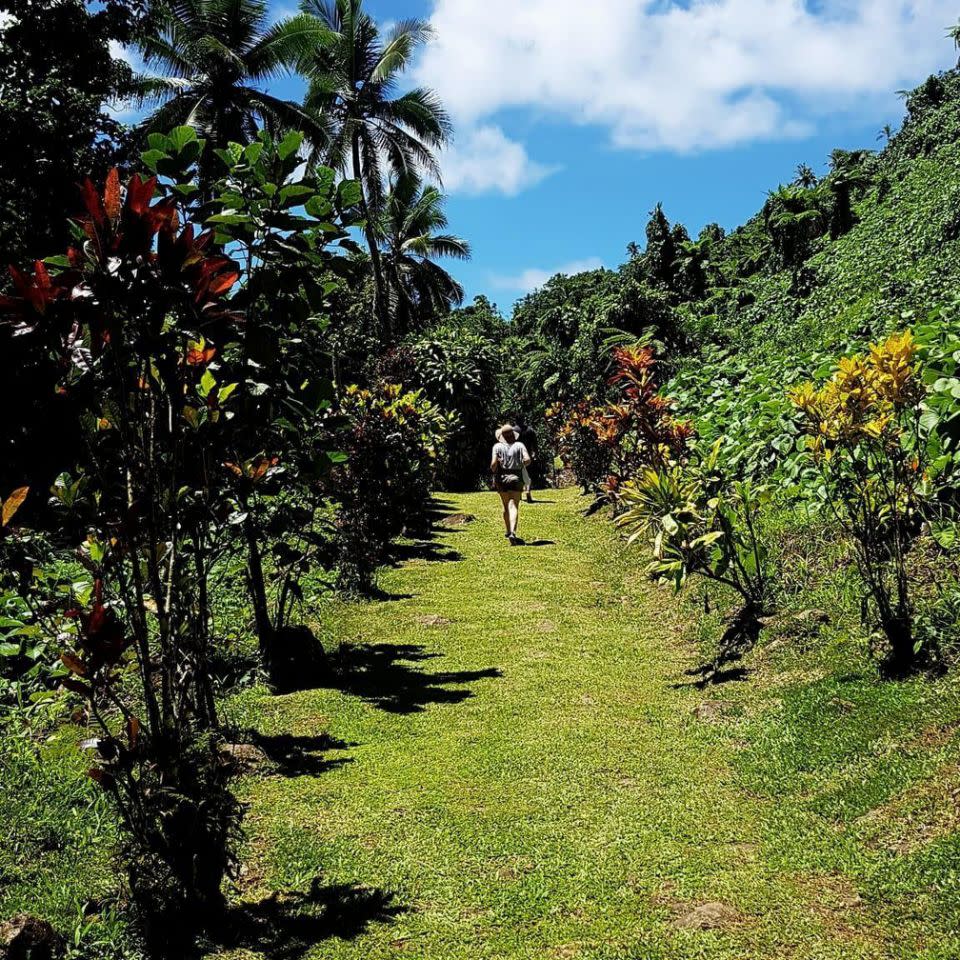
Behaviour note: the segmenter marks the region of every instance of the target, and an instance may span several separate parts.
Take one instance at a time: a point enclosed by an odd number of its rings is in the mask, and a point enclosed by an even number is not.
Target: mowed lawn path
[[[732,743],[695,714],[704,697],[685,674],[696,653],[681,639],[676,598],[643,583],[639,551],[626,556],[608,522],[582,520],[576,491],[548,491],[522,514],[521,533],[539,545],[510,549],[501,535],[498,498],[491,494],[440,497],[444,511],[476,515],[475,522],[448,532],[382,576],[383,601],[331,606],[322,628],[344,641],[331,687],[280,697],[248,695],[235,706],[242,719],[256,723],[287,758],[279,772],[243,780],[248,846],[241,892],[253,919],[243,947],[223,954],[232,958],[421,958],[427,960],[498,958],[805,958],[850,960],[896,956],[887,934],[842,900],[849,893],[826,878],[776,868],[776,803],[746,795],[730,767]]]

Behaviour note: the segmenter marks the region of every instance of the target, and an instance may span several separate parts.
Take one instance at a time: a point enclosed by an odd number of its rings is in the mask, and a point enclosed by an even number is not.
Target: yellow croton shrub
[[[871,346],[868,355],[840,359],[832,377],[820,387],[809,381],[790,392],[790,400],[805,415],[811,449],[815,456],[829,459],[838,445],[854,445],[863,440],[895,439],[900,431],[899,414],[919,401],[922,390],[915,361],[916,344],[910,331],[890,335],[883,343]]]

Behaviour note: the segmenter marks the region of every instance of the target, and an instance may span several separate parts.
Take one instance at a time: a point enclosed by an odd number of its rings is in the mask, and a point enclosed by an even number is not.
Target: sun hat
[[[498,442],[505,442],[503,434],[508,431],[514,434],[515,440],[519,433],[517,426],[507,423],[500,426],[495,433],[495,437]]]

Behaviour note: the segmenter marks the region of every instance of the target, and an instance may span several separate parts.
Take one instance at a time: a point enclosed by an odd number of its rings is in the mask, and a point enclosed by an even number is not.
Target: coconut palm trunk
[[[392,326],[386,300],[384,275],[378,240],[376,236],[374,217],[370,208],[361,162],[359,133],[353,135],[352,152],[353,176],[360,186],[361,208],[365,223],[364,231],[370,253],[374,282],[375,312],[385,340],[389,342],[392,336]]]

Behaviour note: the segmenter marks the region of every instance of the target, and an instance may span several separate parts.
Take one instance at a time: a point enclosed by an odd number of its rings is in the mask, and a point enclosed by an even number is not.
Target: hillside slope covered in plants
[[[761,211],[729,234],[714,223],[693,239],[658,206],[650,215],[644,247],[631,245],[624,266],[555,279],[517,304],[512,328],[526,359],[515,390],[530,418],[547,415],[557,452],[598,508],[608,505],[633,540],[651,541],[651,575],[681,588],[692,578],[704,578],[721,603],[739,601],[717,639],[719,659],[737,656],[756,642],[768,611],[808,605],[818,592],[836,590],[837,607],[816,615],[859,624],[844,635],[860,649],[872,651],[887,674],[921,665],[946,670],[957,652],[956,513],[960,427],[960,331],[956,293],[960,270],[960,73],[955,69],[932,77],[906,97],[906,120],[881,151],[834,151],[822,178],[802,163],[793,181],[770,191]]]

